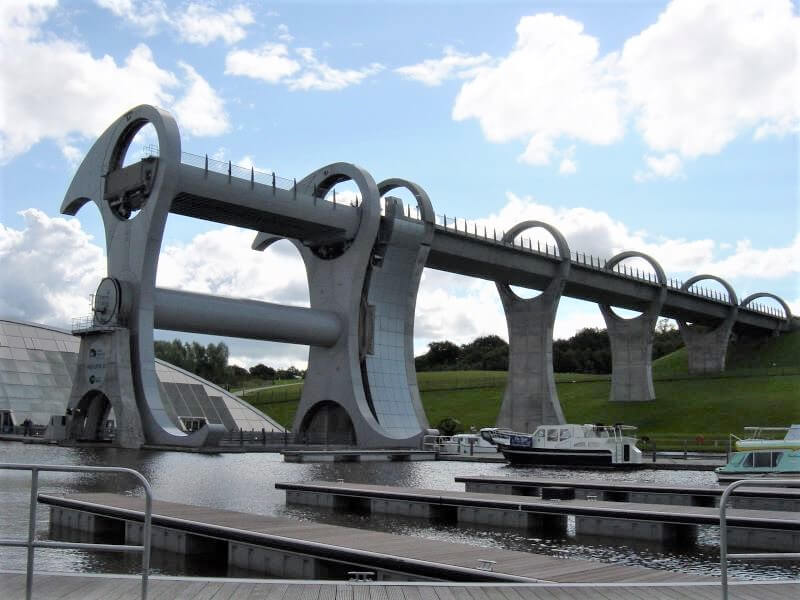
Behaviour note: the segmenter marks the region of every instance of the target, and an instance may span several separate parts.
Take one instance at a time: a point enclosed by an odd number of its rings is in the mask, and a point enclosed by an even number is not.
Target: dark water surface
[[[634,565],[686,573],[719,574],[718,527],[701,528],[696,543],[686,546],[666,546],[659,543],[576,536],[572,523],[566,536],[540,536],[519,530],[457,525],[438,525],[425,521],[381,515],[357,515],[304,506],[286,506],[284,492],[273,489],[275,482],[309,481],[318,479],[464,491],[463,484],[455,484],[456,475],[481,475],[589,479],[716,486],[713,472],[644,470],[636,472],[515,468],[503,464],[448,462],[327,463],[309,464],[284,463],[280,455],[263,453],[209,455],[173,452],[137,451],[106,448],[68,448],[0,442],[0,462],[129,467],[139,471],[150,481],[156,499],[375,530],[482,546]],[[36,550],[36,570],[91,572],[139,572],[139,555],[62,550]],[[0,538],[21,538],[27,535],[30,473],[0,470]],[[102,492],[141,494],[130,478],[113,475],[41,473],[40,492],[51,494]],[[227,566],[153,551],[153,571],[162,574],[227,575]],[[773,562],[731,563],[730,575],[750,579],[800,577],[800,561],[777,561]],[[25,551],[0,547],[0,569],[25,569]],[[40,505],[37,515],[37,537],[50,538],[48,508]]]

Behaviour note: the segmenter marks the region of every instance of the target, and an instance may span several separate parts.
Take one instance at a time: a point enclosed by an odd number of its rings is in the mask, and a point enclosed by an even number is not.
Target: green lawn
[[[769,339],[757,346],[732,345],[726,373],[719,376],[688,376],[685,348],[654,362],[653,368],[657,401],[645,403],[610,403],[608,399],[610,388],[610,376],[563,373],[556,374],[557,390],[567,421],[578,423],[611,423],[622,422],[639,427],[639,436],[647,436],[656,441],[659,449],[704,449],[725,447],[729,433],[741,434],[744,426],[782,426],[800,422],[800,332]],[[455,417],[465,428],[490,426],[495,423],[508,374],[498,371],[419,372],[418,379],[424,407],[432,427],[445,417]],[[284,425],[291,426],[303,385],[261,390],[245,399]]]

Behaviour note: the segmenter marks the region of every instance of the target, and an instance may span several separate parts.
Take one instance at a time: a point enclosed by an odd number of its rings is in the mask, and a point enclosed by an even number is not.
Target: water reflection
[[[701,528],[696,543],[689,546],[667,546],[650,542],[618,541],[576,535],[572,526],[564,536],[547,536],[514,530],[430,522],[384,515],[360,515],[285,504],[283,492],[273,489],[276,481],[344,480],[349,482],[382,484],[424,488],[464,490],[453,478],[463,475],[481,475],[614,480],[693,485],[715,485],[713,473],[696,471],[670,471],[608,472],[515,468],[503,464],[444,462],[334,463],[300,464],[283,462],[280,455],[260,453],[218,455],[127,450],[108,448],[67,448],[0,442],[0,462],[17,462],[128,467],[140,471],[150,481],[157,499],[214,507],[490,547],[629,564],[704,575],[719,573],[716,528]],[[138,555],[42,550],[36,553],[37,569],[59,571],[113,572],[138,573],[140,564]],[[30,474],[0,470],[0,537],[24,537],[26,533]],[[106,492],[129,494],[140,493],[131,477],[93,473],[71,474],[46,473],[40,476],[41,492],[51,494]],[[153,571],[167,574],[226,575],[226,566],[153,550]],[[800,576],[800,562],[731,564],[730,575],[751,578],[788,578]],[[0,563],[4,568],[23,569],[26,561],[23,550],[0,548]],[[41,506],[37,514],[37,536],[44,539],[51,535],[47,508]]]

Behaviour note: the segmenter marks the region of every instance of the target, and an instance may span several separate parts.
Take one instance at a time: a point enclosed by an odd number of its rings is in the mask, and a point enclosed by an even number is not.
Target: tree
[[[508,343],[497,335],[477,337],[473,342],[461,346],[461,354],[456,367],[460,370],[508,370],[508,356],[509,348]]]
[[[439,431],[441,435],[451,436],[464,430],[461,422],[453,417],[446,417],[438,423],[436,427]]]
[[[267,366],[263,364],[259,363],[249,369],[249,374],[254,377],[264,380],[272,380],[275,378],[276,372],[274,368]]]
[[[456,368],[456,364],[461,355],[461,348],[450,341],[437,341],[429,343],[429,348],[428,352],[415,360],[418,370],[422,371],[435,370],[448,370]]]

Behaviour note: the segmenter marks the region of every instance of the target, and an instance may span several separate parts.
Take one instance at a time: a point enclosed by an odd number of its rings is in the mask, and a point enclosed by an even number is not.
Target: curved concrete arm
[[[789,306],[782,298],[774,294],[767,292],[760,292],[749,295],[741,301],[740,306],[742,307],[746,307],[754,300],[758,298],[766,297],[774,299],[781,305],[785,312],[786,322],[791,323],[793,315]]]

